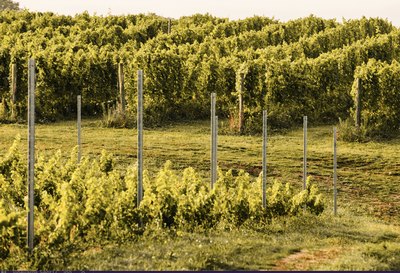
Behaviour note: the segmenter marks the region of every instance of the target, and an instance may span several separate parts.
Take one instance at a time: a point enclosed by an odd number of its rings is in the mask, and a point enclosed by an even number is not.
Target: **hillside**
[[[170,20],[153,14],[118,16],[91,16],[87,13],[69,16],[23,11],[0,11],[0,153],[0,269],[147,270],[266,270],[318,269],[343,270],[399,270],[400,237],[399,222],[399,178],[400,60],[400,30],[381,18],[364,18],[340,22],[311,16],[285,22],[258,16],[236,21],[199,14]],[[26,245],[27,229],[27,187],[26,136],[28,58],[36,60],[36,155],[34,196],[35,214],[34,250],[30,253]],[[144,72],[145,171],[143,200],[138,206],[135,136],[137,69]],[[209,131],[210,95],[217,93],[218,137],[218,180],[213,188],[209,188],[210,138]],[[261,138],[262,112],[268,110],[268,177],[265,209],[261,199]],[[338,216],[332,214],[332,124],[339,124],[338,163]],[[75,123],[77,95],[82,95],[84,121],[83,126],[83,161],[77,160]],[[302,190],[302,131],[299,126],[304,115],[308,116],[308,186]],[[127,109],[123,113],[119,79],[123,75]],[[244,128],[239,130],[239,101],[243,101]],[[360,118],[356,126],[358,108]]]
[[[389,65],[399,60],[400,31],[387,21],[377,18],[363,18],[340,23],[311,16],[285,22],[263,17],[254,17],[236,21],[201,14],[170,20],[153,14],[120,16],[91,16],[85,13],[74,16],[61,16],[50,13],[40,13],[3,11],[0,15],[0,33],[2,40],[0,51],[0,95],[3,99],[1,120],[10,119],[10,108],[14,107],[17,117],[26,119],[27,61],[29,57],[35,58],[37,66],[37,113],[39,121],[50,121],[75,115],[76,95],[81,94],[84,102],[84,116],[97,115],[118,102],[118,63],[124,63],[125,89],[129,115],[132,120],[136,105],[136,70],[144,69],[145,108],[148,125],[161,124],[167,120],[198,119],[209,117],[209,94],[216,91],[218,100],[217,114],[224,118],[230,117],[234,124],[238,115],[238,95],[243,95],[245,126],[247,132],[259,131],[262,109],[268,109],[270,125],[277,128],[288,127],[300,122],[303,115],[308,115],[313,122],[323,123],[347,119],[351,115],[355,99],[351,91],[358,67],[374,59]],[[10,103],[11,66],[14,62],[17,66],[17,91],[15,103]],[[400,109],[393,101],[389,108]]]

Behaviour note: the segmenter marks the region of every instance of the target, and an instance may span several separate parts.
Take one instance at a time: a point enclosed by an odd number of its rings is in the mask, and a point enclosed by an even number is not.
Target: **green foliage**
[[[19,10],[19,3],[11,0],[0,0],[0,11],[5,10]]]
[[[249,221],[256,223],[266,223],[277,216],[298,215],[303,213],[303,208],[312,213],[319,214],[323,211],[324,206],[316,186],[309,184],[306,190],[296,195],[289,185],[284,186],[277,180],[267,191],[268,200],[266,211],[261,206],[261,179],[254,181],[247,172],[241,171],[235,177],[232,171],[219,172],[219,178],[213,191],[194,169],[188,168],[181,173],[172,169],[172,163],[167,161],[162,169],[153,178],[146,172],[144,176],[144,198],[137,208],[136,183],[136,168],[131,166],[123,173],[114,169],[112,156],[103,151],[99,159],[83,158],[81,162],[77,163],[77,151],[75,147],[69,158],[64,158],[60,151],[48,158],[41,156],[37,159],[35,175],[35,242],[36,248],[32,266],[43,268],[51,268],[58,260],[54,253],[61,253],[75,246],[91,242],[122,241],[134,238],[148,229],[171,228],[185,230],[192,230],[198,228],[207,229],[219,226],[227,228],[238,227]],[[25,180],[26,168],[17,149],[18,137],[7,155],[1,159],[0,190],[1,197],[0,208],[0,227],[1,239],[0,258],[10,262],[14,254],[25,251],[26,221],[25,217],[27,208]]]
[[[23,219],[24,213],[20,211],[15,211],[15,208],[13,208],[2,199],[0,202],[0,259],[4,259],[15,254],[13,252],[13,248],[22,247],[25,241],[23,229],[24,229]],[[3,184],[4,180],[3,176],[0,176],[0,183]]]
[[[24,198],[27,193],[26,184],[26,177],[27,169],[26,164],[22,161],[22,156],[18,148],[18,145],[20,141],[20,136],[18,135],[15,139],[7,154],[0,160],[0,173],[2,176],[2,182],[0,185],[0,193],[1,199],[6,201],[7,205],[10,202],[16,206],[20,208],[24,208]]]
[[[349,117],[349,118],[343,121],[344,120],[339,120],[339,126],[338,139],[340,139],[349,142],[363,142],[368,140],[367,136],[366,135],[366,130],[367,126],[363,125],[358,128],[355,126],[355,122],[353,118],[354,117]]]
[[[3,122],[8,119],[8,114],[7,107],[4,97],[3,99],[0,103],[0,121]]]
[[[360,128],[362,136],[367,137],[388,137],[398,132],[400,127],[398,122],[400,118],[400,93],[398,92],[400,84],[400,64],[395,60],[389,64],[385,62],[377,61],[371,58],[367,63],[358,67],[354,76],[355,78],[352,91],[352,95],[354,102],[356,102],[357,90],[357,78],[361,79],[361,124]],[[355,108],[352,113],[355,114]]]
[[[379,264],[375,270],[398,270],[400,267],[400,261],[394,257],[400,256],[400,248],[398,244],[386,243],[387,242],[379,244],[373,245],[368,245],[362,254],[367,257],[377,260]]]
[[[218,117],[223,118],[230,116],[234,125],[235,117],[231,114],[237,112],[238,86],[241,74],[245,75],[243,96],[245,116],[245,133],[261,132],[260,118],[263,108],[270,111],[270,125],[274,128],[289,127],[300,122],[303,114],[321,122],[330,122],[349,117],[352,104],[350,93],[354,72],[358,66],[372,58],[389,62],[399,58],[399,32],[387,20],[373,18],[345,21],[341,24],[311,16],[283,23],[272,19],[258,16],[236,21],[198,14],[173,20],[171,33],[167,33],[168,19],[153,14],[98,17],[84,13],[73,16],[61,16],[50,13],[33,13],[25,11],[3,11],[0,15],[0,35],[4,37],[0,50],[0,96],[8,101],[9,95],[11,64],[17,64],[17,92],[15,106],[0,104],[0,119],[22,120],[26,117],[26,92],[21,92],[27,89],[27,58],[34,57],[37,63],[37,120],[45,122],[76,115],[76,95],[81,94],[83,101],[83,114],[89,116],[103,114],[105,127],[134,127],[137,83],[136,70],[144,70],[144,106],[146,125],[158,125],[167,121],[176,120],[202,119],[208,117],[210,93],[216,91],[218,98]],[[114,104],[118,101],[117,80],[119,62],[125,63],[125,86],[128,112],[125,114],[116,109],[102,107],[104,102]],[[13,117],[4,111],[12,109]]]

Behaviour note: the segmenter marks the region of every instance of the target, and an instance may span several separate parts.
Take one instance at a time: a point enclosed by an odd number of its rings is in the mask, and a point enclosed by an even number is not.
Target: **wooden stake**
[[[357,87],[356,104],[356,127],[359,128],[361,124],[361,113],[362,107],[361,103],[362,89],[362,83],[360,78],[358,78],[357,81]]]
[[[11,79],[11,100],[14,105],[16,102],[17,84],[17,66],[16,64],[12,64]]]
[[[124,115],[125,114],[126,104],[125,96],[124,83],[124,74],[123,63],[119,63],[118,68],[118,76],[119,82],[118,80],[119,85],[120,99],[120,103],[121,111]]]
[[[17,85],[17,66],[16,64],[12,64],[11,79],[11,104],[12,102],[11,109],[11,119],[14,120],[16,119],[16,103]]]
[[[171,32],[171,27],[172,21],[170,17],[168,20],[168,34],[172,33]]]

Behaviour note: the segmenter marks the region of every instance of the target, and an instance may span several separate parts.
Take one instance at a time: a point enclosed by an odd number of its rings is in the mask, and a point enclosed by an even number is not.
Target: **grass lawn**
[[[344,270],[348,269],[379,270],[400,270],[400,226],[400,137],[386,142],[354,143],[338,142],[338,195],[339,217],[332,217],[332,126],[314,126],[310,123],[308,134],[308,171],[325,196],[329,208],[319,217],[308,215],[291,219],[277,219],[266,227],[244,227],[238,230],[228,231],[222,227],[214,230],[190,233],[170,230],[149,232],[136,241],[118,246],[111,242],[78,250],[68,258],[68,264],[62,266],[71,269],[127,270],[144,269],[224,269],[228,270],[273,269],[285,270],[302,269]],[[144,130],[145,148],[144,152],[145,166],[151,173],[161,168],[166,160],[171,160],[177,170],[192,166],[208,179],[209,175],[210,147],[209,120],[167,125],[161,128]],[[301,127],[284,133],[273,132],[269,137],[268,150],[268,182],[277,179],[294,184],[300,189],[302,183],[303,141]],[[132,129],[116,129],[100,128],[96,120],[88,119],[83,121],[82,141],[83,145],[83,156],[96,156],[104,149],[116,155],[116,167],[122,169],[136,162],[136,131]],[[218,164],[221,169],[245,170],[255,177],[261,172],[261,136],[220,135],[218,139]],[[72,120],[46,125],[36,125],[36,144],[37,154],[51,154],[60,148],[66,156],[76,144],[76,124]],[[26,143],[27,125],[0,125],[0,155],[8,150],[17,134],[21,135],[22,143]]]
[[[130,242],[122,245],[108,244],[101,246],[94,246],[79,252],[70,258],[71,262],[68,267],[71,270],[83,269],[112,270],[287,270],[395,270],[400,268],[400,263],[398,258],[400,254],[400,228],[392,225],[387,225],[378,221],[373,221],[369,218],[344,215],[334,218],[330,215],[325,214],[318,217],[309,215],[290,219],[278,219],[269,225],[258,229],[253,227],[230,231],[218,230],[190,233],[170,231],[159,232],[150,232],[135,242]]]

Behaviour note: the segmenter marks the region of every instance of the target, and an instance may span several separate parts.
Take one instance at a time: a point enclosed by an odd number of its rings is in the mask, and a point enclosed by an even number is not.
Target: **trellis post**
[[[137,120],[137,128],[138,142],[137,146],[138,160],[138,175],[137,196],[137,206],[139,207],[143,197],[143,72],[142,70],[138,70],[138,97]]]
[[[333,164],[333,177],[334,195],[334,214],[336,217],[337,213],[337,130],[335,126],[333,129]]]
[[[28,205],[29,209],[28,216],[28,247],[31,252],[34,247],[34,176],[35,154],[35,59],[29,59],[28,64]]]
[[[81,159],[82,150],[81,143],[81,95],[78,95],[77,98],[77,136],[78,154],[78,163],[80,163]]]
[[[215,182],[216,184],[217,176],[217,131],[216,133],[217,125],[217,119],[215,114],[216,112],[216,93],[212,93],[211,96],[211,189],[213,189]]]
[[[242,134],[243,134],[244,126],[244,116],[243,101],[244,83],[244,74],[242,73],[240,73],[241,80],[239,96],[239,114],[238,119],[239,133]]]
[[[356,127],[359,128],[361,124],[361,113],[362,107],[361,103],[362,89],[362,83],[360,78],[358,78],[357,81],[357,86],[356,103]]]
[[[307,173],[307,125],[308,119],[307,121],[307,116],[304,116],[303,119],[303,189],[306,189]]]
[[[124,80],[124,73],[123,64],[121,61],[118,66],[118,83],[119,87],[120,103],[120,109],[123,115],[124,113],[125,115],[126,103],[125,97]]]
[[[11,100],[12,104],[11,111],[11,119],[16,119],[16,102],[17,84],[17,65],[14,63],[11,68]]]
[[[263,112],[263,140],[262,159],[262,201],[263,207],[265,210],[266,206],[266,192],[267,172],[267,112],[265,109]]]

